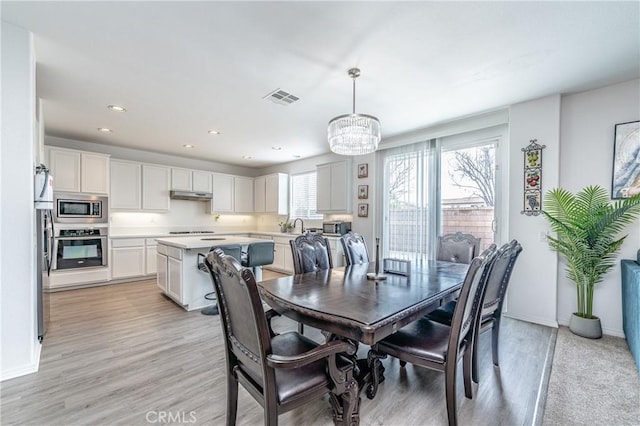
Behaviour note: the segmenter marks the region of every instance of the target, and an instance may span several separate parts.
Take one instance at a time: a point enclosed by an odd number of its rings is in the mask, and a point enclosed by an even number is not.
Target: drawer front
[[[146,241],[142,238],[130,238],[132,239],[126,238],[128,239],[113,239],[111,240],[111,244],[112,248],[133,247],[143,247]]]
[[[156,246],[157,244],[157,240],[156,242],[155,238],[146,238],[145,241],[146,246]]]
[[[162,244],[158,244],[156,249],[158,253],[166,256],[168,254],[167,251],[168,246]]]
[[[181,260],[182,258],[182,250],[178,248],[169,246],[167,246],[167,255],[175,259]]]

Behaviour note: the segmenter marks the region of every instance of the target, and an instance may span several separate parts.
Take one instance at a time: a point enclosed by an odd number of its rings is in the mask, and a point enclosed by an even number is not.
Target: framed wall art
[[[612,190],[611,199],[617,199],[627,198],[640,193],[640,121],[615,124],[614,141],[614,155],[612,181]]]
[[[363,164],[358,164],[358,178],[364,178],[368,177],[368,163],[361,163]]]
[[[368,217],[368,203],[361,203],[359,204],[358,205],[358,217]]]
[[[358,185],[358,199],[368,199],[368,185]]]

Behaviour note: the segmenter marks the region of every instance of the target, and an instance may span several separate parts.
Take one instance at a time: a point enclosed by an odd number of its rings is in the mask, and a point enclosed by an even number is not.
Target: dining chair
[[[480,316],[479,335],[492,329],[492,357],[494,366],[499,366],[499,335],[503,304],[506,292],[515,263],[522,250],[522,246],[515,239],[500,248],[495,256],[495,260],[488,273],[485,293],[481,307]],[[447,325],[451,325],[457,301],[452,301],[427,315],[428,319]],[[478,383],[477,350],[477,338],[474,343],[473,354],[473,368],[472,375],[474,382]]]
[[[418,366],[444,372],[446,401],[449,426],[457,425],[456,394],[457,363],[463,358],[463,378],[466,398],[472,398],[471,372],[473,340],[477,332],[479,307],[487,271],[493,260],[496,252],[494,244],[479,256],[472,260],[463,283],[451,326],[447,326],[424,317],[408,325],[377,343],[371,348],[375,354],[389,355],[399,359],[402,367],[408,362]]]
[[[347,266],[354,264],[369,263],[369,256],[365,239],[362,235],[350,231],[340,237],[341,244],[342,244]]]
[[[292,251],[294,271],[296,275],[309,272],[313,272],[320,269],[331,269],[333,266],[330,244],[328,239],[316,234],[306,234],[297,237],[290,241]]]
[[[305,273],[334,268],[333,267],[330,245],[328,239],[316,234],[308,234],[297,237],[290,241],[292,252],[294,271],[295,275]],[[298,327],[299,334],[304,332],[304,325],[299,322]]]
[[[438,237],[438,242],[437,246],[436,259],[437,260],[469,264],[473,258],[479,254],[480,250],[480,243],[481,239],[477,238],[470,234],[465,234],[461,232],[457,232],[452,234],[447,234]]]
[[[351,416],[358,402],[357,385],[352,375],[354,365],[338,354],[345,353],[352,356],[355,352],[355,345],[345,341],[335,340],[321,345],[294,331],[276,335],[270,335],[254,275],[250,269],[244,268],[232,257],[226,255],[218,248],[206,255],[205,264],[209,271],[218,297],[226,360],[227,392],[227,425],[235,425],[237,416],[238,384],[242,385],[254,399],[264,407],[264,425],[277,425],[278,415],[320,398],[331,392],[338,394],[341,398],[330,398],[332,403],[341,403],[343,416]],[[336,372],[336,377],[343,377],[344,381],[335,383],[331,380],[328,371]]]

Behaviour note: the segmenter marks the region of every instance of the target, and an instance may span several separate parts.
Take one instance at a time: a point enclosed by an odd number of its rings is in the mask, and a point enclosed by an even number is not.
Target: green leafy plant
[[[279,225],[281,229],[281,232],[288,232],[294,229],[294,226],[292,222],[287,218],[285,221],[281,222],[279,222]]]
[[[601,282],[604,276],[615,264],[616,255],[627,235],[618,238],[619,233],[640,214],[640,194],[626,199],[610,202],[607,190],[599,186],[588,186],[575,195],[564,189],[558,188],[547,192],[544,198],[545,208],[542,212],[557,237],[548,236],[549,246],[565,257],[567,265],[567,277],[576,284],[577,294],[578,316],[589,319],[593,319],[593,301],[595,285]]]

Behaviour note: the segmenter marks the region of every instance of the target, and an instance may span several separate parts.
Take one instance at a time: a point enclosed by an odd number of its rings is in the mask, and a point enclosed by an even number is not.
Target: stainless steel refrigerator
[[[54,237],[53,220],[53,198],[52,194],[53,180],[47,168],[43,165],[39,165],[36,169],[35,190],[35,196],[34,200],[36,211],[36,233],[37,237],[36,260],[37,304],[38,339],[41,343],[44,338],[49,321],[49,294],[45,290],[48,286],[49,277],[52,263]]]

